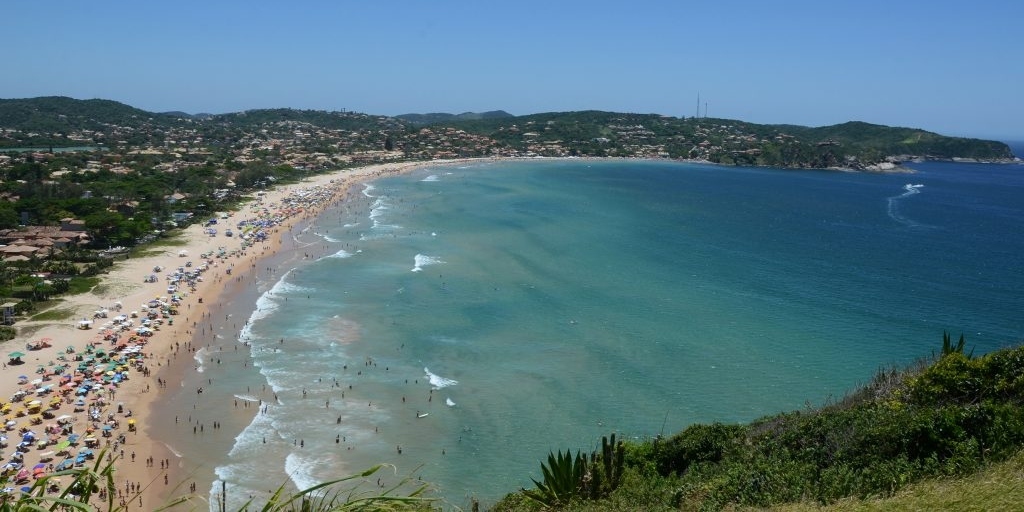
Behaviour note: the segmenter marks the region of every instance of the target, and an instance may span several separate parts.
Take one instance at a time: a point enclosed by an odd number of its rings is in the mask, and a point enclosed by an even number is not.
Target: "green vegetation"
[[[264,187],[296,181],[319,172],[368,163],[441,158],[508,156],[576,156],[699,159],[721,164],[806,168],[872,169],[875,164],[909,158],[1003,160],[1012,156],[1006,144],[854,122],[817,128],[783,125],[760,125],[732,120],[591,111],[510,116],[502,112],[454,116],[437,114],[385,117],[350,112],[268,109],[221,115],[154,114],[111,101],[54,97],[0,101],[0,148],[92,146],[102,150],[74,152],[8,152],[0,157],[0,228],[16,239],[22,224],[56,226],[67,217],[83,220],[91,242],[0,264],[0,295],[16,302],[16,313],[25,314],[65,293],[113,293],[98,277],[114,263],[97,252],[112,246],[146,247],[130,257],[175,247],[174,228],[235,208],[244,197]],[[760,419],[747,425],[695,425],[669,438],[627,443],[602,440],[601,452],[551,453],[536,489],[509,494],[495,510],[534,510],[545,507],[572,510],[661,510],[757,507],[796,502],[822,504],[892,495],[911,482],[932,478],[965,476],[1011,456],[1024,446],[1024,351],[1015,348],[975,358],[945,333],[941,352],[929,366],[879,372],[874,382],[837,404]],[[276,509],[332,510],[345,508],[356,494],[279,494]],[[68,488],[81,497],[106,474],[97,468]],[[410,494],[411,501],[387,500],[387,506],[429,506]],[[33,318],[63,320],[60,308]],[[17,506],[27,510],[34,501],[24,496]],[[361,501],[369,508],[383,508],[383,501]]]
[[[55,308],[46,310],[34,315],[29,319],[32,321],[50,321],[52,322],[68,320],[74,318],[75,314],[74,309],[68,308]]]
[[[605,498],[621,484],[626,450],[623,442],[616,443],[614,433],[610,440],[606,437],[602,438],[602,452],[592,452],[588,461],[581,451],[574,457],[568,449],[565,453],[549,454],[548,463],[542,466],[543,482],[534,481],[537,490],[522,490],[523,495],[533,501],[547,507],[565,505],[573,501],[583,499],[594,500]]]
[[[1024,347],[1002,350],[979,357],[964,355],[964,342],[953,344],[945,333],[942,353],[930,364],[911,369],[880,371],[871,383],[840,402],[817,409],[780,414],[742,425],[694,425],[671,437],[626,444],[625,467],[618,488],[594,502],[582,493],[578,483],[573,494],[565,485],[587,465],[568,453],[550,457],[537,489],[510,494],[495,506],[496,511],[536,510],[542,506],[576,510],[712,510],[739,507],[768,507],[788,503],[813,503],[819,505],[892,496],[911,483],[936,478],[967,477],[993,464],[1015,457],[1024,447]]]
[[[73,295],[84,293],[86,293],[100,285],[101,280],[97,277],[75,277],[69,280],[69,288],[66,293]]]

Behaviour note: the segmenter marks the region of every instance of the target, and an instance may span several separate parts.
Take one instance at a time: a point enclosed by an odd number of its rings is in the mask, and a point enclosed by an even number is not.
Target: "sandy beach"
[[[198,477],[195,466],[169,450],[166,440],[155,438],[151,422],[164,394],[179,387],[185,373],[193,370],[193,354],[205,332],[204,322],[232,300],[230,294],[262,270],[261,261],[278,253],[296,228],[312,220],[325,208],[342,200],[353,184],[442,162],[373,165],[316,176],[297,184],[281,186],[256,195],[236,211],[218,215],[218,225],[195,224],[178,233],[175,244],[158,246],[141,257],[120,259],[92,292],[64,298],[56,309],[73,311],[71,318],[58,321],[18,321],[18,337],[3,344],[7,354],[23,352],[18,365],[9,357],[0,372],[0,399],[5,405],[5,459],[9,460],[20,442],[27,442],[20,451],[22,480],[15,488],[33,484],[33,476],[57,471],[62,463],[91,465],[103,449],[114,464],[119,493],[114,502],[147,511],[184,494],[195,498],[182,509],[207,509],[208,477]],[[234,411],[250,418],[257,412],[255,407]],[[220,428],[219,423],[192,428]],[[248,228],[234,228],[244,221]],[[238,230],[228,237],[226,229]],[[215,236],[207,228],[217,229]]]

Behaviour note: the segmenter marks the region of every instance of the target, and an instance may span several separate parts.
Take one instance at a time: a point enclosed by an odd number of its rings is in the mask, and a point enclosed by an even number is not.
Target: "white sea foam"
[[[401,225],[382,223],[382,219],[391,209],[392,205],[387,200],[387,196],[381,196],[376,198],[371,207],[369,218],[373,224],[372,229],[377,231],[384,230],[392,230],[401,228]]]
[[[446,405],[450,407],[454,407],[456,405],[454,401],[453,402],[449,396],[447,399],[446,397]]]
[[[254,363],[260,370],[260,372],[265,378],[272,391],[277,394],[289,388],[286,384],[289,378],[294,377],[295,372],[284,369],[271,367],[255,357],[256,354],[254,352]],[[279,396],[278,402],[283,403]]]
[[[348,258],[353,256],[353,254],[343,249],[335,253],[325,256],[319,259],[342,258]]]
[[[196,372],[203,373],[205,369],[203,363],[205,357],[206,349],[204,346],[195,352],[193,358],[196,363]]]
[[[425,367],[424,370],[425,374],[428,379],[430,384],[436,389],[440,389],[458,384],[458,381],[451,379],[445,378],[435,374],[431,373],[428,368]]]
[[[275,295],[282,294],[308,294],[314,290],[311,288],[298,285],[288,282],[287,279],[293,269],[285,273],[269,292]]]
[[[321,233],[317,232],[315,234],[319,236],[325,240],[325,241],[333,243],[337,243],[341,241],[341,240],[336,239],[325,233]]]
[[[245,340],[252,339],[251,327],[258,321],[269,316],[279,308],[278,296],[284,294],[290,293],[299,294],[304,293],[308,294],[313,291],[312,289],[292,284],[287,281],[288,277],[294,269],[290,269],[282,275],[281,279],[269,290],[262,294],[256,301],[256,307],[251,314],[246,323],[240,331],[240,339]]]
[[[247,455],[253,455],[258,453],[265,448],[264,440],[273,441],[281,437],[273,426],[273,422],[269,414],[257,414],[250,423],[235,438],[235,442],[229,453],[229,457],[237,457]],[[224,477],[225,475],[218,473],[218,476]]]
[[[445,263],[439,258],[420,254],[416,254],[414,258],[414,266],[410,271],[417,272],[422,271],[422,267],[429,265]]]
[[[430,175],[419,181],[426,182],[436,182],[440,180],[440,178],[436,175]]]
[[[308,489],[316,485],[322,482],[313,476],[314,470],[320,465],[318,459],[293,452],[288,454],[285,460],[285,470],[294,484],[299,489]]]

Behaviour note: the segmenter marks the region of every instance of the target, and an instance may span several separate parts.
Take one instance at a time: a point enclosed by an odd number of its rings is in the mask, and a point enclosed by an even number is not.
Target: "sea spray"
[[[430,372],[429,368],[424,368],[423,370],[429,382],[435,391],[437,390],[458,384],[458,381],[451,379],[445,378]]]
[[[429,256],[422,254],[416,254],[414,258],[414,267],[410,270],[413,272],[418,272],[422,271],[424,266],[433,265],[444,263],[440,258],[436,257]]]

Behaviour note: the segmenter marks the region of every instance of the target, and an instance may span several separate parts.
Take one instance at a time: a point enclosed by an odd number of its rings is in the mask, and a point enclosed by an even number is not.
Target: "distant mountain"
[[[456,121],[511,118],[516,117],[502,110],[479,113],[467,112],[461,114],[439,113],[417,114],[413,113],[398,115],[396,117],[415,125],[435,124]]]
[[[986,159],[997,158],[1011,158],[1012,154],[1007,145],[1001,142],[959,137],[948,137],[920,129],[895,127],[853,121],[830,126],[814,128],[788,126],[784,128],[790,133],[819,141],[831,141],[855,152],[874,152],[887,156],[908,156],[939,159],[966,158]]]
[[[112,125],[129,126],[137,126],[143,124],[164,124],[170,122],[172,118],[163,114],[152,113],[114,101],[98,99],[80,100],[67,97],[56,96],[24,99],[0,99],[0,127],[46,132],[65,132],[71,130],[101,130]]]

